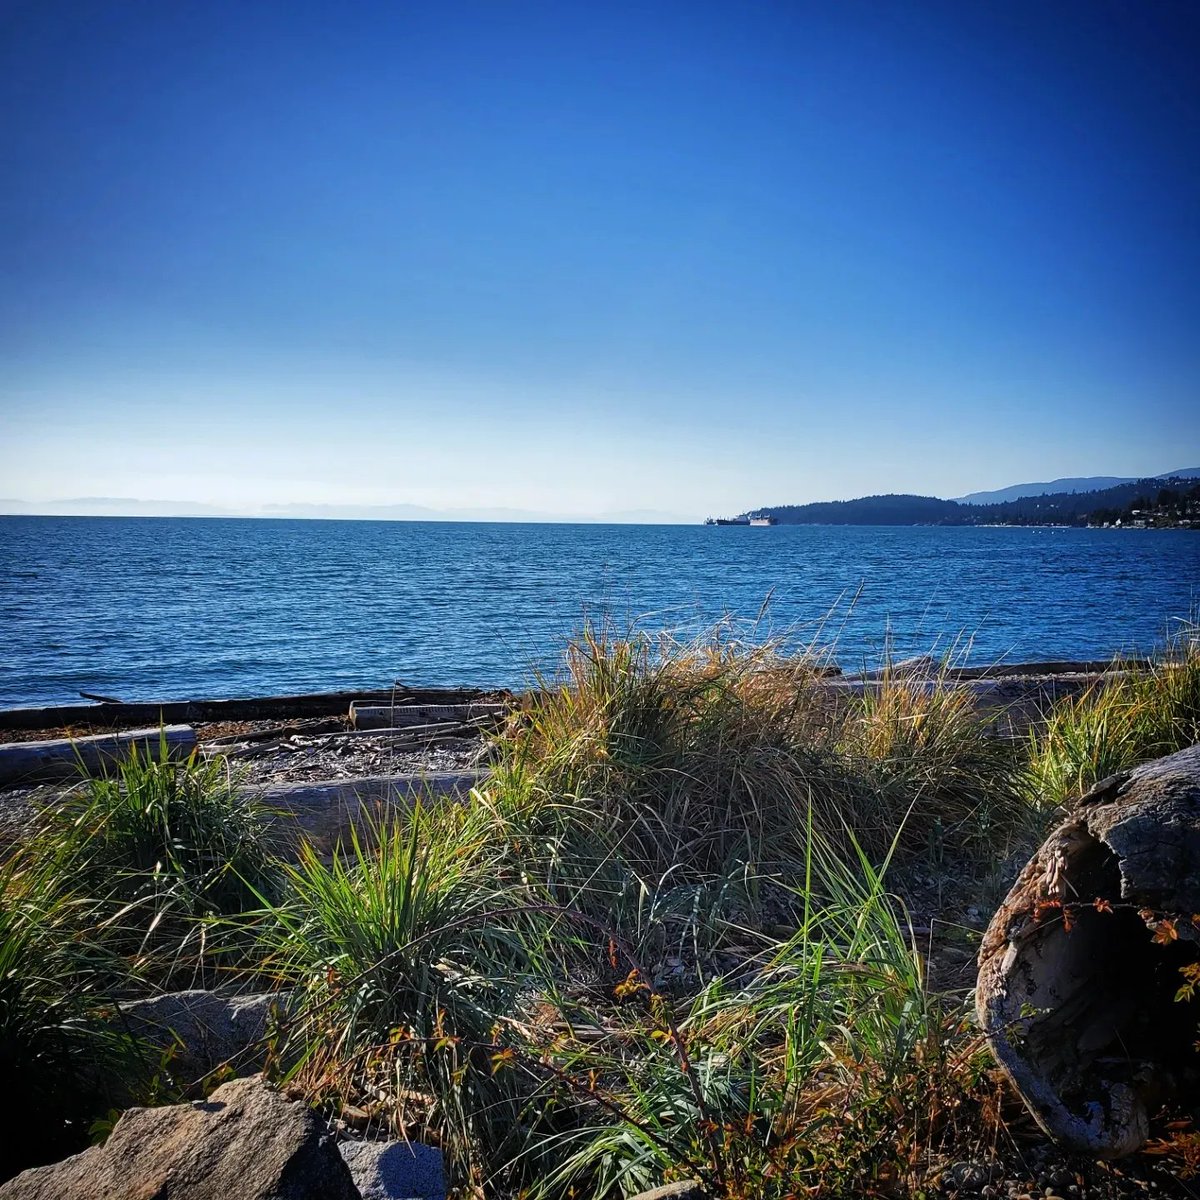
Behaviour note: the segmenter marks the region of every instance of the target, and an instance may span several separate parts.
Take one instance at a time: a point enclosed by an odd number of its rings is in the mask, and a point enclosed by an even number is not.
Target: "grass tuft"
[[[529,889],[503,877],[504,846],[488,835],[487,810],[448,804],[382,817],[361,839],[356,831],[341,855],[326,863],[308,846],[294,867],[287,868],[285,894],[265,932],[268,966],[297,999],[283,1052],[292,1082],[335,1111],[348,1104],[366,1110],[395,1131],[439,1141],[464,1170],[482,1151],[491,1154],[514,1137],[519,1112],[507,1077],[494,1069],[505,1022],[531,972],[530,944],[548,907],[530,903]]]
[[[133,749],[102,776],[87,778],[43,811],[29,851],[72,880],[77,890],[106,905],[108,915],[103,927],[109,946],[119,947],[144,978],[168,987],[199,986],[210,981],[219,963],[232,957],[233,943],[245,944],[233,923],[214,924],[215,919],[237,917],[256,909],[275,889],[279,868],[272,854],[267,813],[220,761],[205,763],[193,755],[182,762],[171,757],[164,737],[156,754]]]
[[[1031,734],[1030,759],[1034,794],[1042,804],[1066,807],[1101,780],[1155,757],[1176,752],[1200,740],[1200,629],[1187,625],[1149,671],[1119,670],[1113,675],[1076,698],[1060,703],[1050,712],[1044,732]]]
[[[954,689],[944,676],[926,684],[890,670],[859,695],[829,687],[819,654],[788,659],[775,644],[749,647],[712,638],[689,644],[637,635],[621,638],[587,629],[568,649],[566,681],[537,691],[500,747],[501,772],[538,792],[593,808],[619,840],[620,853],[649,877],[674,872],[720,873],[733,861],[784,867],[804,860],[806,814],[813,811],[819,832],[836,841],[848,825],[871,855],[882,855],[899,832],[901,855],[922,854],[948,840],[956,851],[991,855],[1027,821],[1023,761],[1013,747],[991,736],[964,692]]]
[[[0,867],[0,1077],[4,1084],[0,1108],[0,1123],[11,1135],[0,1139],[0,1182],[25,1167],[60,1158],[86,1147],[91,1123],[116,1104],[144,1098],[145,1065],[138,1049],[112,1022],[114,982],[125,972],[121,959],[108,951],[97,929],[97,902],[72,889],[52,863],[33,862],[19,852]]]

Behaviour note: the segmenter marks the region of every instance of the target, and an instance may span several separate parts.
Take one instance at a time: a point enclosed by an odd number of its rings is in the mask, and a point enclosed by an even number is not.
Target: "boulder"
[[[271,1016],[287,1002],[274,993],[227,997],[207,990],[188,990],[120,1004],[118,1022],[126,1032],[161,1053],[169,1053],[172,1072],[182,1082],[196,1081],[222,1066],[244,1075],[261,1069],[265,1051],[263,1043],[269,1029]]]
[[[1148,1137],[1150,1113],[1172,1098],[1193,1095],[1200,1084],[1200,1059],[1196,1049],[1200,1012],[1200,985],[1188,1003],[1188,978],[1200,979],[1200,749],[1199,745],[1100,782],[1050,835],[1021,874],[991,922],[981,945],[976,1001],[979,1020],[998,1061],[1045,1133],[1072,1150],[1110,1159],[1134,1152]]]
[[[338,1148],[349,1169],[363,1200],[446,1200],[447,1192],[441,1150],[423,1144],[400,1141],[377,1142],[347,1141],[339,1144]]]
[[[302,1104],[290,1102],[256,1077],[227,1083],[213,1092],[207,1101],[155,1109],[131,1108],[120,1118],[106,1143],[52,1165],[29,1170],[0,1186],[0,1200],[213,1200],[360,1200],[360,1195],[330,1133],[319,1117]]]

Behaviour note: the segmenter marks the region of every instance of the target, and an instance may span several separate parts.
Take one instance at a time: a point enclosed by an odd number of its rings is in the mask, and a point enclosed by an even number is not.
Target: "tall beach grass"
[[[616,1200],[670,1179],[694,1176],[717,1198],[919,1194],[928,1165],[943,1151],[964,1158],[997,1136],[985,1078],[987,1059],[959,994],[937,994],[928,981],[928,930],[915,934],[903,899],[910,876],[947,878],[962,901],[1095,778],[1196,739],[1200,669],[1196,644],[1181,642],[1147,674],[1127,674],[1055,708],[1028,741],[999,738],[945,669],[930,681],[893,666],[859,687],[832,685],[824,657],[711,637],[693,643],[588,629],[570,645],[563,678],[540,683],[495,741],[490,777],[465,798],[428,797],[355,830],[331,857],[304,846],[290,862],[277,860],[267,812],[220,766],[134,755],[108,778],[87,782],[44,814],[29,842],[0,869],[0,1067],[62,1109],[57,1141],[30,1152],[53,1157],[114,1102],[102,1079],[127,1079],[129,1095],[150,1100],[157,1084],[112,1017],[116,1000],[140,990],[191,985],[272,986],[290,997],[269,1049],[268,1073],[337,1119],[443,1146],[462,1196]]]
[[[1200,627],[1190,623],[1184,625],[1148,670],[1129,669],[1118,659],[1113,676],[1094,685],[1078,697],[1059,704],[1050,714],[1044,729],[1032,731],[1029,748],[1033,785],[1041,802],[1062,806],[1072,802],[1101,780],[1156,756],[1167,755],[1200,741]]]

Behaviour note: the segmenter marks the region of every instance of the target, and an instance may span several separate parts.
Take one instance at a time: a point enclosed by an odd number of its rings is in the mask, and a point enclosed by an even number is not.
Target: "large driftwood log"
[[[84,774],[99,775],[136,748],[139,754],[157,757],[164,737],[169,757],[186,758],[196,746],[194,729],[185,725],[169,725],[164,727],[133,730],[121,733],[65,739],[0,744],[0,787],[52,780],[68,779]]]
[[[977,1013],[997,1059],[1045,1132],[1071,1149],[1107,1158],[1130,1154],[1147,1139],[1151,1115],[1164,1101],[1196,1095],[1200,1074],[1196,1045],[1200,1022],[1200,993],[1192,1003],[1176,999],[1190,969],[1200,957],[1200,751],[1200,745],[1100,782],[1040,847],[993,918],[981,945]]]
[[[53,729],[65,726],[87,726],[99,729],[111,729],[140,724],[214,722],[343,716],[353,702],[386,705],[403,703],[418,704],[463,704],[508,694],[474,688],[420,688],[394,687],[390,689],[217,700],[166,701],[142,703],[105,703],[0,710],[0,730],[22,730]]]
[[[400,776],[374,776],[321,783],[297,783],[277,784],[263,789],[260,794],[263,804],[274,814],[276,834],[281,852],[294,852],[301,842],[308,842],[322,855],[331,855],[339,843],[348,843],[353,831],[369,836],[372,823],[385,819],[391,810],[408,810],[418,800],[426,801],[443,797],[464,796],[486,777],[483,771]]]
[[[509,704],[494,702],[474,702],[467,704],[428,704],[380,705],[356,702],[350,706],[350,721],[355,730],[424,726],[436,723],[459,725],[466,723],[488,724],[501,720],[509,710]]]

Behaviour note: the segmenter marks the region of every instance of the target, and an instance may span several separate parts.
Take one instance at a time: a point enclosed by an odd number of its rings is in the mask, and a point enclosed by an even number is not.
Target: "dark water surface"
[[[973,663],[1108,656],[1119,651],[1146,651],[1160,643],[1171,621],[1194,614],[1200,595],[1200,532],[976,528],[596,526],[188,519],[0,517],[0,707],[72,701],[81,689],[132,700],[215,697],[407,684],[520,684],[533,663],[547,664],[585,617],[693,632],[728,615],[749,625],[771,595],[756,635],[789,631],[801,643],[816,636],[821,619],[844,667],[876,658],[889,635],[900,655],[960,645]]]

